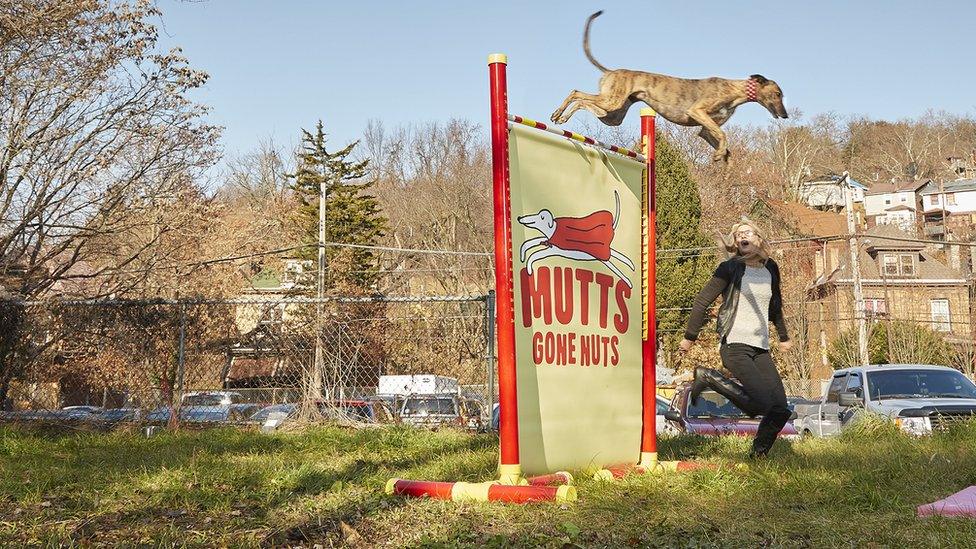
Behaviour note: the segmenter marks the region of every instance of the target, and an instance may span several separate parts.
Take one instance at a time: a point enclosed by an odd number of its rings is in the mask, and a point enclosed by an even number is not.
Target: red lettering
[[[614,315],[614,326],[618,333],[622,334],[626,333],[629,326],[629,313],[626,300],[630,297],[632,292],[630,287],[625,284],[621,279],[616,283],[615,292],[616,300],[618,308],[618,314]]]
[[[557,334],[556,337],[557,352],[556,355],[556,363],[559,365],[563,365],[567,364],[567,338],[566,334]]]
[[[588,336],[591,340],[590,344],[591,354],[591,361],[593,365],[599,365],[601,360],[600,335],[592,335]]]
[[[568,346],[569,364],[576,364],[576,341],[577,333],[570,333],[568,337]]]
[[[537,365],[541,364],[543,357],[543,349],[542,342],[543,338],[541,332],[534,332],[532,340],[532,354],[534,363]]]
[[[584,335],[580,337],[581,361],[581,366],[587,366],[587,367],[591,365],[590,348],[590,336]]]
[[[606,328],[608,323],[608,311],[609,291],[615,279],[611,276],[603,273],[596,273],[595,278],[596,282],[600,288],[600,312],[599,323],[601,328]]]
[[[616,336],[611,336],[611,350],[612,354],[610,359],[611,365],[616,366],[619,362],[619,349],[618,351],[619,338]]]
[[[527,269],[523,268],[520,273],[523,322],[524,328],[533,325],[533,318],[543,317],[545,325],[550,325],[552,321],[552,313],[550,289],[550,279],[548,267],[538,267],[533,276],[528,274]]]
[[[569,324],[573,318],[573,273],[571,268],[566,268],[554,267],[554,294],[555,316],[558,322],[564,325]]]
[[[607,368],[608,362],[608,358],[609,354],[608,349],[610,338],[607,336],[603,336],[600,338],[602,345],[603,355],[603,366]]]
[[[544,351],[545,355],[545,362],[548,364],[552,364],[555,359],[555,343],[556,345],[554,334],[551,332],[547,332],[545,336],[545,347]]]
[[[589,285],[593,279],[593,272],[588,270],[583,270],[577,269],[575,272],[575,277],[580,283],[580,323],[584,326],[588,325],[588,313],[589,299],[588,295]]]

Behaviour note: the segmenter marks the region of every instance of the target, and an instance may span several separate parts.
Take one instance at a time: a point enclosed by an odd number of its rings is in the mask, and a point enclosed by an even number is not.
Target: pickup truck
[[[685,385],[679,389],[672,400],[671,409],[665,412],[664,416],[670,426],[677,432],[705,436],[735,435],[753,437],[756,432],[762,417],[751,418],[744,412],[737,408],[723,396],[711,390],[702,391],[697,404],[690,403],[690,385]],[[779,435],[785,438],[794,438],[798,436],[792,423],[787,423]]]
[[[976,384],[957,370],[945,366],[901,364],[845,368],[835,371],[827,391],[820,402],[795,405],[797,430],[804,436],[829,436],[837,434],[863,414],[870,413],[891,419],[902,431],[916,435],[925,435],[945,428],[950,422],[970,419],[976,416]]]

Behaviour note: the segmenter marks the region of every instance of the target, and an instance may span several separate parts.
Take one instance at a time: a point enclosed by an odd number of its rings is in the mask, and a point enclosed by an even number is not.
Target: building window
[[[891,204],[891,200],[889,199],[885,199],[885,205],[889,205]]]
[[[915,266],[915,256],[912,254],[901,254],[889,253],[887,254],[882,254],[881,259],[882,273],[886,276],[892,276],[896,277],[901,276],[908,277],[915,276],[916,271]]]
[[[930,195],[929,200],[930,198],[930,205],[938,205],[939,203],[939,196],[937,195]]]
[[[900,197],[900,201],[904,203],[905,202],[907,202],[907,197],[905,195],[901,195]]]
[[[946,196],[946,201],[948,205],[956,205],[956,198],[955,193],[947,193]]]
[[[950,320],[949,303],[947,299],[934,299],[930,301],[930,306],[932,325],[933,329],[937,331],[949,332],[951,327]]]
[[[900,266],[900,274],[904,276],[915,276],[914,261],[914,257],[909,254],[901,254],[899,258]]]
[[[887,315],[886,302],[884,298],[864,298],[864,304],[865,314],[866,318],[870,320],[885,316]]]

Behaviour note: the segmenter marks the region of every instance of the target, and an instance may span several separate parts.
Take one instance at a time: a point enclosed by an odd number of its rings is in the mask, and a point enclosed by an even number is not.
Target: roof
[[[939,183],[931,181],[918,193],[924,196],[933,194],[950,193],[972,191],[976,191],[976,179],[962,179],[958,180]]]
[[[862,243],[865,249],[869,251],[898,250],[910,250],[919,251],[925,248],[925,244],[918,242],[913,242],[915,236],[893,225],[878,225],[865,231],[864,230]]]
[[[864,194],[869,196],[905,192],[916,192],[921,188],[927,185],[932,180],[923,180],[919,181],[908,181],[880,182],[872,184],[870,188]]]
[[[803,204],[769,199],[763,199],[759,201],[769,209],[768,215],[776,221],[786,224],[792,232],[805,236],[818,236],[823,237],[847,233],[847,224],[846,217],[840,214],[813,209]]]
[[[899,205],[889,208],[883,211],[889,212],[906,211],[915,211],[915,208],[910,207],[902,204]]]
[[[801,183],[808,184],[827,183],[829,184],[838,183],[843,179],[843,175],[831,174],[823,175],[806,179]],[[848,182],[853,186],[862,189],[867,189],[867,186],[848,176]]]
[[[921,280],[967,283],[962,273],[949,267],[923,250],[925,245],[923,243],[900,240],[893,240],[893,238],[913,239],[912,235],[891,225],[879,225],[864,232],[863,245],[859,255],[859,261],[862,280],[879,280],[883,278],[876,258],[871,255],[886,251],[900,251],[917,253],[919,257],[916,276],[908,278],[898,277],[897,280]],[[848,260],[828,278],[831,282],[848,281],[852,278]]]

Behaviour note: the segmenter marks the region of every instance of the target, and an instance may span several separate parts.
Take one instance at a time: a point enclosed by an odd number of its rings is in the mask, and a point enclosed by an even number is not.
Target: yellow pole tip
[[[507,55],[500,53],[493,53],[488,56],[488,64],[492,64],[497,63],[507,64]]]
[[[643,107],[640,111],[640,116],[656,116],[656,112],[653,108],[649,107]]]
[[[614,479],[612,472],[606,469],[600,469],[593,475],[593,479],[597,481],[613,481]]]
[[[389,480],[388,480],[385,486],[385,493],[388,495],[393,495],[395,490],[395,484],[399,479],[394,478]]]
[[[558,487],[556,494],[556,502],[573,502],[577,501],[578,496],[576,488],[574,486],[565,485]]]

